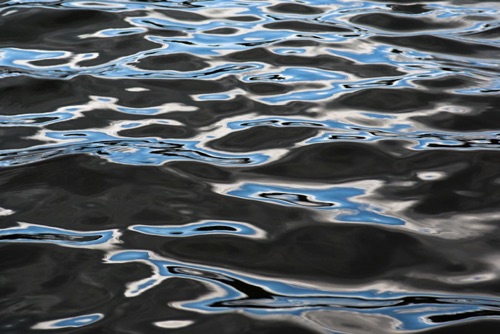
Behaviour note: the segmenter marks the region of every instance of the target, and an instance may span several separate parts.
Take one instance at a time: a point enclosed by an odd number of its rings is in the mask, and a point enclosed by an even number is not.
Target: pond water
[[[424,1],[329,1],[325,0],[253,1],[160,1],[0,0],[0,332],[5,334],[30,333],[347,333],[500,333],[500,4],[496,1],[476,0]]]

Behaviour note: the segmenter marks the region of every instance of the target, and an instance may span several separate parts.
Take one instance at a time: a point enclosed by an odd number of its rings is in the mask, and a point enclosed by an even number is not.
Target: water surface
[[[38,1],[0,1],[0,333],[349,333],[498,333],[500,329],[500,243],[499,218],[500,193],[499,4],[495,1],[279,1]]]

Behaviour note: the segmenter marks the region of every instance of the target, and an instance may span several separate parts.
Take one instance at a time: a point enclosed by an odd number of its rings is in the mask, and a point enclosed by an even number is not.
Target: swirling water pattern
[[[291,0],[287,1],[152,1],[0,0],[0,253],[0,333],[7,333],[380,333],[500,333],[500,236],[498,227],[500,198],[500,51],[500,4],[488,0],[408,1]]]

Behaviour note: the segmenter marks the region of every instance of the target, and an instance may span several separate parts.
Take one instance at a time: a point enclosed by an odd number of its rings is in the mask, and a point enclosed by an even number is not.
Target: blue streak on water
[[[367,142],[374,142],[386,139],[393,139],[408,140],[416,143],[410,147],[414,150],[445,149],[453,148],[457,150],[465,149],[486,148],[494,150],[500,148],[497,141],[500,137],[498,131],[465,132],[425,131],[412,131],[411,126],[407,124],[389,123],[389,127],[369,127],[350,124],[332,120],[325,121],[314,119],[283,118],[275,117],[273,118],[263,118],[256,120],[235,121],[227,123],[228,128],[236,130],[251,127],[267,126],[278,127],[309,127],[322,129],[326,130],[319,135],[308,139],[304,144],[314,144],[338,141],[347,141],[358,142],[361,140]],[[388,115],[369,113],[364,113],[364,115],[377,119],[394,119],[394,116]],[[461,148],[465,142],[470,146]]]
[[[338,72],[334,72],[318,69],[313,70],[309,68],[293,67],[288,67],[278,72],[270,73],[265,76],[261,77],[251,76],[244,76],[242,80],[247,82],[258,81],[275,81],[272,79],[266,79],[278,74],[282,79],[279,81],[288,82],[309,82],[313,81],[336,80],[348,78],[346,76]]]
[[[54,324],[54,327],[59,328],[77,327],[81,327],[95,322],[101,319],[102,319],[102,315],[97,314],[95,315],[91,315],[81,316],[70,319],[61,320]]]
[[[165,79],[195,78],[212,79],[221,77],[227,74],[228,72],[235,73],[245,72],[262,68],[262,65],[254,63],[243,66],[238,64],[227,64],[213,67],[207,70],[195,71],[184,73],[176,71],[163,70],[158,70],[153,72],[136,68],[132,66],[136,59],[144,57],[141,53],[129,56],[119,60],[106,63],[102,65],[87,67],[81,67],[77,65],[37,66],[30,65],[30,62],[42,59],[45,52],[37,50],[21,50],[10,48],[1,49],[0,66],[10,69],[10,71],[0,74],[0,78],[10,77],[25,74],[38,78],[54,78],[69,79],[83,75],[91,75],[95,77],[114,79],[134,78]],[[178,44],[169,44],[169,52],[188,52],[196,54],[204,54],[209,55],[212,53],[200,48],[191,48],[185,51],[185,47]],[[64,53],[64,51],[49,53],[48,57],[43,59],[53,59],[57,56]],[[84,54],[80,56],[83,61],[92,58],[92,54]],[[159,43],[163,43],[162,39],[158,38],[151,39]]]
[[[181,308],[201,312],[215,313],[232,311],[238,309],[251,314],[265,316],[284,314],[300,317],[307,313],[318,311],[345,311],[368,315],[382,315],[398,321],[397,331],[416,330],[442,326],[441,324],[432,322],[429,318],[439,315],[456,314],[488,310],[492,310],[500,306],[500,298],[484,298],[472,296],[428,294],[416,294],[377,290],[339,291],[324,290],[320,288],[311,288],[291,282],[279,282],[241,273],[213,267],[209,267],[163,258],[150,252],[138,251],[122,251],[111,255],[106,259],[109,264],[136,261],[147,264],[154,268],[155,278],[145,280],[139,284],[133,284],[134,290],[129,291],[128,297],[135,297],[166,279],[173,277],[181,277],[195,280],[218,287],[220,295],[215,297],[202,298],[195,301],[185,301],[180,304]],[[234,280],[262,288],[273,295],[272,299],[248,299],[245,294],[235,289],[230,283]],[[406,298],[433,298],[437,303],[422,303],[398,306]],[[462,322],[458,319],[455,323]]]
[[[62,143],[41,145],[26,149],[19,153],[17,150],[0,150],[0,165],[5,166],[23,165],[63,155],[85,153],[99,156],[117,163],[140,165],[161,165],[168,161],[186,161],[195,160],[232,166],[242,165],[249,166],[263,164],[271,158],[267,152],[242,155],[232,154],[203,148],[203,142],[192,140],[162,140],[155,138],[130,139],[110,135],[100,131],[81,131],[46,131],[45,136],[49,139],[56,139]],[[359,126],[332,120],[325,121],[290,118],[264,118],[257,120],[250,120],[230,122],[226,125],[231,129],[240,129],[258,126],[289,127],[308,127],[324,129],[325,131],[317,136],[307,140],[304,144],[309,145],[335,141],[374,142],[386,139],[397,139],[413,141],[412,150],[447,149],[465,150],[486,148],[496,150],[500,148],[498,131],[489,131],[466,133],[462,132],[424,131],[409,131],[410,126],[403,124],[393,124],[388,127],[373,127]],[[31,114],[10,116],[1,116],[0,121],[3,126],[15,126],[36,127],[67,120],[74,117],[67,111],[36,115]],[[161,108],[149,108],[137,109],[118,107],[119,111],[130,114],[153,115],[160,112]],[[36,117],[48,117],[52,119],[39,122]]]
[[[78,316],[62,319],[44,322],[33,326],[33,329],[44,330],[52,329],[53,330],[57,330],[67,328],[78,328],[90,325],[95,323],[103,319],[105,317],[101,314],[90,314],[86,315]]]
[[[20,155],[14,150],[8,150],[0,153],[0,165],[5,166],[19,165],[70,154],[80,154],[85,153],[102,157],[117,163],[137,165],[161,165],[169,161],[188,161],[195,160],[226,165],[255,165],[267,160],[267,155],[257,153],[250,156],[246,155],[237,155],[210,151],[198,147],[198,142],[193,141],[171,140],[167,141],[154,138],[147,138],[132,140],[124,140],[101,132],[83,131],[69,131],[65,132],[53,132],[47,133],[47,137],[64,141],[70,141],[70,143],[61,145],[48,145],[26,150]],[[72,138],[77,138],[76,142],[71,142]]]
[[[298,188],[279,186],[272,186],[264,184],[247,183],[234,190],[228,192],[228,195],[254,200],[262,201],[282,205],[291,206],[306,207],[312,209],[337,211],[341,212],[336,216],[337,220],[345,222],[368,222],[387,225],[405,225],[404,221],[398,218],[388,216],[375,212],[378,210],[370,206],[354,201],[353,198],[364,194],[364,190],[359,188],[349,187],[333,187],[320,189],[303,187]]]
[[[0,243],[6,242],[15,243],[23,242],[24,243],[41,243],[56,244],[64,246],[77,247],[86,247],[117,243],[117,231],[115,230],[92,231],[92,232],[75,231],[47,226],[33,224],[21,223],[19,227],[13,227],[2,229],[0,229]]]
[[[226,221],[207,221],[203,222],[193,223],[181,225],[161,226],[135,225],[128,228],[133,231],[150,235],[174,237],[187,237],[201,235],[237,235],[245,237],[257,237],[261,238],[264,237],[264,233],[249,225],[249,224]]]

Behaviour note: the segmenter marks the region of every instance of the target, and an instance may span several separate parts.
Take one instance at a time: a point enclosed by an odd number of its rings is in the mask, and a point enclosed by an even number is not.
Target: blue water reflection
[[[78,328],[90,325],[95,323],[103,319],[105,317],[101,314],[97,313],[95,314],[91,314],[67,318],[56,320],[41,322],[33,326],[32,328],[38,330],[58,330],[66,328]]]
[[[364,315],[380,315],[395,320],[398,324],[394,330],[400,332],[438,327],[443,324],[431,320],[441,315],[462,314],[493,310],[500,306],[500,300],[496,298],[482,298],[478,296],[467,296],[458,294],[454,296],[431,293],[425,294],[416,294],[374,289],[345,291],[319,287],[313,288],[294,282],[271,280],[265,278],[220,268],[210,267],[163,258],[150,252],[140,251],[121,251],[113,254],[106,259],[110,263],[138,262],[150,265],[154,272],[153,276],[138,282],[131,283],[126,293],[127,297],[134,297],[172,277],[176,277],[196,280],[206,285],[211,291],[217,291],[217,297],[211,294],[193,301],[180,301],[173,304],[178,308],[206,313],[232,312],[238,310],[254,315],[269,316],[280,314],[302,317],[315,312],[346,312]],[[253,298],[234,287],[243,285],[262,288],[269,294],[268,298]],[[456,321],[447,321],[446,325],[463,322],[458,318]],[[238,281],[238,286],[232,283]]]
[[[0,330],[22,333],[27,331],[148,332],[148,327],[180,310],[187,318],[180,323],[205,326],[205,315],[238,314],[255,321],[285,319],[323,333],[417,332],[486,319],[499,320],[497,237],[500,133],[498,111],[500,88],[498,50],[500,8],[494,1],[403,2],[328,0],[275,1],[189,0],[95,0],[10,0],[0,2],[0,182],[3,189],[0,236],[5,266],[3,309],[13,320],[0,325]],[[55,219],[52,214],[97,199],[103,203],[103,213],[88,207],[74,219],[53,222],[58,227],[12,221],[45,222]],[[38,258],[24,257],[36,245],[44,266],[54,263],[60,275],[38,283]],[[85,289],[88,305],[74,297],[74,287],[90,285],[112,296],[109,304]],[[195,283],[207,290],[170,296],[172,280]],[[81,268],[91,268],[84,273],[58,267],[57,251],[62,251]],[[328,270],[337,246],[343,267],[337,276]],[[292,239],[293,251],[283,252],[294,232],[307,239],[307,247]],[[146,294],[165,284],[169,302]],[[323,230],[336,236],[348,234],[349,240],[323,238]],[[260,259],[269,257],[269,267],[258,267]],[[56,200],[42,198],[47,191],[58,195]],[[24,282],[31,290],[16,287],[16,279]]]
[[[404,221],[398,218],[385,215],[381,213],[379,209],[371,205],[365,204],[355,199],[365,193],[364,189],[351,187],[299,188],[280,186],[273,186],[265,184],[245,183],[235,190],[229,191],[228,195],[282,205],[291,206],[303,207],[320,210],[331,210],[335,215],[335,219],[342,222],[358,222],[373,223],[391,225],[405,225]]]
[[[180,225],[158,226],[138,225],[130,226],[129,229],[133,231],[150,235],[174,237],[188,237],[202,235],[232,235],[255,238],[265,238],[265,232],[249,224],[227,221],[202,221],[202,222]]]
[[[0,243],[41,243],[54,244],[71,247],[96,248],[110,247],[114,244],[119,244],[119,234],[117,230],[90,231],[91,232],[76,231],[40,225],[23,223],[19,223],[19,227],[12,227],[0,229]]]

